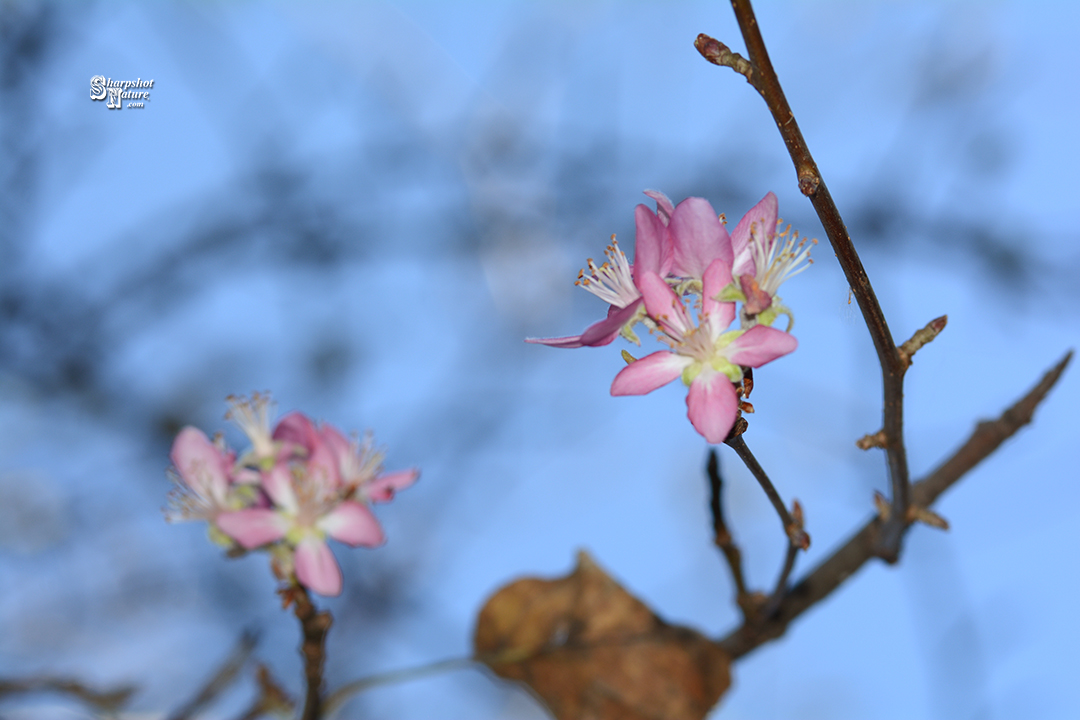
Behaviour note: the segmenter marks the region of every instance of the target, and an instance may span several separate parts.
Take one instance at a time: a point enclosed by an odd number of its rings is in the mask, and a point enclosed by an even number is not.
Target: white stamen
[[[812,239],[809,247],[805,238],[800,239],[798,233],[792,230],[790,225],[782,232],[776,235],[765,235],[756,223],[751,226],[752,237],[750,247],[756,270],[756,279],[760,288],[770,295],[775,297],[780,285],[788,279],[800,273],[814,262],[809,256],[812,246],[817,244],[818,240]],[[779,241],[783,238],[787,238],[782,247]]]
[[[381,472],[384,452],[375,448],[373,438],[370,432],[365,434],[362,440],[358,440],[355,436],[351,439],[349,452],[342,462],[341,472],[346,488],[345,494],[350,495],[358,489],[373,481]]]
[[[225,399],[231,407],[224,417],[235,422],[248,437],[252,444],[252,450],[247,454],[254,457],[255,462],[268,457],[273,457],[275,453],[270,426],[270,416],[275,406],[269,394],[254,392],[250,400],[242,396],[230,396]]]
[[[631,266],[612,234],[612,242],[605,250],[605,256],[609,259],[598,267],[592,258],[588,259],[588,275],[584,269],[579,272],[578,279],[575,283],[611,305],[621,308],[625,308],[641,296],[633,281]]]

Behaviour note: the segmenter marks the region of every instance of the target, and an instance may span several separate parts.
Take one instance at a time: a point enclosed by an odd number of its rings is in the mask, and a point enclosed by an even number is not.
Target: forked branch
[[[876,517],[854,534],[847,542],[795,585],[779,604],[775,613],[760,624],[745,623],[720,641],[723,647],[736,659],[768,641],[780,637],[791,622],[808,609],[831,593],[875,554],[879,536],[886,525]],[[961,447],[929,474],[912,487],[912,502],[919,507],[928,507],[947,489],[1032,419],[1035,409],[1053,387],[1072,358],[1073,352],[1069,351],[1030,391],[1002,413],[996,420],[979,422],[973,432]],[[904,532],[911,525],[903,523]]]

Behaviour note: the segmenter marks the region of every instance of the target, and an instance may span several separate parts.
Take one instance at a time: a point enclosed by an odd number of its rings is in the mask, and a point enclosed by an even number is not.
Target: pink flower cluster
[[[790,329],[794,319],[777,294],[780,284],[811,264],[807,243],[789,229],[778,233],[777,198],[770,192],[750,210],[729,234],[722,219],[703,198],[689,197],[676,206],[661,192],[645,191],[658,204],[655,213],[642,203],[635,208],[636,241],[633,265],[614,241],[605,251],[608,260],[598,267],[591,259],[575,283],[609,303],[608,315],[576,336],[526,340],[562,348],[608,345],[619,335],[640,345],[633,328],[639,322],[668,348],[637,359],[623,352],[629,364],[617,375],[611,387],[611,395],[643,395],[680,377],[688,389],[688,416],[695,429],[711,443],[723,442],[737,419],[741,404],[739,392],[744,368],[756,368],[796,349],[797,341],[787,332],[770,327],[778,316],[787,315]],[[737,316],[741,319],[739,329],[728,329]],[[689,313],[690,306],[698,311],[696,323]],[[737,314],[736,302],[743,303]]]
[[[175,469],[170,473],[178,485],[171,496],[170,520],[206,520],[210,525],[211,538],[223,545],[270,551],[273,569],[279,578],[296,582],[323,596],[337,596],[342,588],[342,572],[325,539],[329,537],[351,546],[375,547],[384,543],[384,534],[369,505],[391,500],[395,492],[412,484],[419,476],[418,469],[382,473],[382,454],[373,447],[370,436],[351,440],[330,424],[317,424],[298,411],[285,415],[270,429],[270,397],[255,393],[251,399],[230,397],[230,410],[226,417],[235,421],[250,439],[252,447],[240,457],[226,446],[220,436],[211,441],[199,428],[183,427],[174,442],[170,456]]]

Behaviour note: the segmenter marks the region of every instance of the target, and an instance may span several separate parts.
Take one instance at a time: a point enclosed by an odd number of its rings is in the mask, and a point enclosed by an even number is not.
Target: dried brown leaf
[[[730,685],[730,658],[718,645],[691,629],[667,624],[611,578],[585,553],[580,551],[576,569],[566,577],[550,580],[524,578],[499,589],[480,611],[474,640],[476,656],[501,677],[526,683],[559,720],[702,720]]]

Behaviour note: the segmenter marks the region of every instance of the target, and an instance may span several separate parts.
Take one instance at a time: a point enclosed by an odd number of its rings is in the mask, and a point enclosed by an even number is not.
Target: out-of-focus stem
[[[723,510],[722,495],[723,482],[720,471],[719,460],[716,450],[711,448],[706,468],[710,487],[710,509],[713,521],[714,543],[720,549],[728,564],[736,590],[736,601],[746,617],[750,611],[751,603],[743,572],[741,560],[741,551],[735,543],[725,521]]]
[[[287,591],[291,594],[295,615],[301,624],[303,636],[301,651],[304,662],[307,688],[301,720],[320,720],[322,713],[322,698],[323,668],[325,661],[325,639],[332,622],[332,617],[328,611],[317,612],[306,589],[300,585]]]

